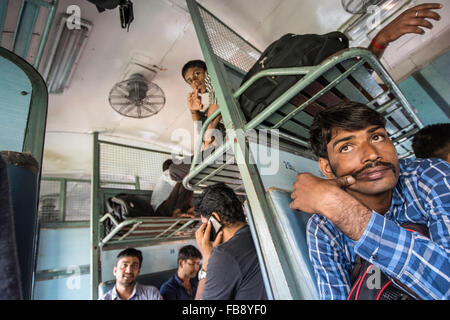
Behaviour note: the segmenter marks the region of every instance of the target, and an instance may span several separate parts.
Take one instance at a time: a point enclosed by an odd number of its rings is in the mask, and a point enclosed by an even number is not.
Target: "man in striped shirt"
[[[299,174],[293,190],[291,208],[314,214],[308,222],[307,235],[310,257],[316,276],[321,299],[346,299],[350,293],[352,269],[357,255],[373,264],[391,279],[394,285],[420,299],[450,299],[450,164],[440,159],[398,159],[396,150],[385,129],[385,120],[383,116],[363,104],[349,102],[323,111],[316,116],[310,130],[311,147],[319,158],[319,167],[328,179],[321,179],[307,173]],[[420,224],[428,228],[429,238],[400,227],[405,222]]]

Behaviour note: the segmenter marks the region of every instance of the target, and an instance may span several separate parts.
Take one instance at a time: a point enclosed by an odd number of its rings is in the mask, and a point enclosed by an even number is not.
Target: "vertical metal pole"
[[[67,186],[67,180],[65,179],[61,179],[60,184],[60,221],[63,222],[65,221],[66,210],[66,206]]]
[[[218,60],[214,54],[207,35],[206,29],[203,23],[198,6],[195,0],[186,0],[200,44],[208,70],[212,80],[216,96],[219,102],[219,107],[227,132],[227,139],[234,141],[233,149],[251,208],[251,213],[255,226],[256,235],[262,243],[261,247],[264,263],[267,267],[274,298],[279,299],[295,299],[299,297],[297,285],[293,280],[292,272],[287,265],[285,254],[276,244],[280,242],[281,235],[274,229],[273,216],[269,208],[265,195],[265,191],[256,165],[248,163],[251,156],[248,144],[243,129],[245,124],[245,120],[241,111],[224,76],[225,72],[224,66]]]
[[[9,0],[2,0],[4,1],[0,1],[0,44],[1,46],[3,30],[4,24],[6,17],[8,5]]]
[[[12,46],[12,51],[26,60],[37,18],[40,9],[40,5],[32,2],[25,1],[21,3],[21,7],[18,18]]]
[[[33,64],[34,68],[38,69],[39,67],[43,52],[46,45],[51,26],[53,22],[56,11],[59,4],[59,0],[53,0],[51,4],[50,5],[49,11],[44,29],[41,38],[37,53]]]
[[[100,157],[98,137],[98,132],[93,132],[93,154],[91,192],[91,212],[90,221],[91,243],[90,279],[91,285],[91,300],[98,300],[98,286],[100,279],[100,273],[99,266],[100,268],[99,231],[99,205],[100,201],[99,196],[100,174]]]
[[[139,176],[135,176],[135,190],[140,190],[140,180]]]

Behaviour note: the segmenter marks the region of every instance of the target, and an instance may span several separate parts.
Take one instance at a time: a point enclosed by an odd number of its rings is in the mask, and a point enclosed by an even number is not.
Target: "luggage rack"
[[[100,220],[101,224],[105,225],[108,220],[115,226],[99,243],[99,247],[103,248],[107,245],[121,245],[143,241],[148,244],[154,242],[169,241],[192,239],[195,235],[200,219],[160,217],[141,217],[129,219],[119,222],[110,214],[106,213]]]
[[[296,178],[296,166],[307,170],[318,163],[309,145],[309,128],[316,113],[342,101],[353,101],[366,104],[384,115],[387,121],[386,130],[394,143],[400,158],[412,156],[411,138],[423,125],[406,99],[385,69],[374,55],[366,49],[354,48],[342,50],[316,66],[300,67],[265,70],[255,75],[241,86],[242,79],[259,57],[261,52],[194,0],[186,0],[217,99],[219,107],[204,123],[196,145],[190,171],[183,181],[184,188],[199,191],[212,184],[223,182],[247,198],[245,210],[249,222],[268,297],[272,299],[318,299],[318,293],[306,245],[306,223],[311,215],[290,210],[290,189]],[[251,84],[261,77],[282,77],[296,74],[300,79],[260,113],[251,119],[246,120],[238,102],[239,98]],[[254,161],[261,143],[253,136],[269,129],[272,137],[278,138],[280,142],[263,150],[274,150],[278,147],[280,160],[284,160],[276,174],[264,174],[261,161]],[[207,126],[220,113],[227,132],[226,140],[202,160],[200,149]]]

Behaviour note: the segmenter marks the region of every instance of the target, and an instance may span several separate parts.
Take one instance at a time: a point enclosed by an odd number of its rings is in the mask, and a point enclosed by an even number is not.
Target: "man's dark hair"
[[[232,189],[223,183],[219,183],[207,187],[201,196],[196,210],[205,218],[209,219],[213,212],[216,212],[225,226],[234,224],[236,222],[245,222],[246,220],[242,207],[242,205],[238,198]]]
[[[174,163],[173,162],[171,159],[167,159],[167,160],[163,162],[162,166],[162,170],[163,172],[167,170],[168,168],[169,170],[170,165]]]
[[[381,114],[365,105],[357,102],[343,102],[319,112],[315,117],[310,129],[310,144],[315,154],[319,157],[328,159],[327,144],[330,142],[333,129],[340,129],[348,131],[353,131],[362,130],[373,125],[385,127],[386,120]]]
[[[183,261],[190,259],[196,259],[194,258],[202,259],[202,255],[201,253],[195,246],[191,245],[188,245],[181,247],[178,253],[178,261],[182,260]]]
[[[196,67],[201,68],[206,71],[207,69],[206,63],[204,61],[200,60],[191,60],[184,65],[182,69],[182,77],[184,81],[185,79],[185,75],[188,69]]]
[[[419,158],[441,158],[446,160],[447,156],[450,152],[450,123],[441,123],[427,126],[418,131],[414,136],[412,144],[412,147],[416,157]]]
[[[143,258],[142,253],[141,251],[134,248],[128,248],[122,251],[117,255],[116,264],[116,266],[118,262],[121,258],[126,257],[137,257],[139,261],[139,267],[143,266],[142,265]]]

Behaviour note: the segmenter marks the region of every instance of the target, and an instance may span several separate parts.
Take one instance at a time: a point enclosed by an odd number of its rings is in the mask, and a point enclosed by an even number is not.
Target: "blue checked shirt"
[[[346,236],[324,216],[313,215],[307,225],[307,238],[310,258],[314,268],[321,299],[343,300],[347,298],[351,286],[350,279],[356,254],[376,265],[389,277],[400,281],[424,299],[441,299],[448,300],[450,296],[450,164],[440,159],[400,159],[400,175],[399,180],[393,192],[393,197],[390,209],[384,216],[372,210],[372,216],[361,238],[355,242]],[[406,230],[399,225],[407,222],[422,224],[429,229],[430,239]]]

